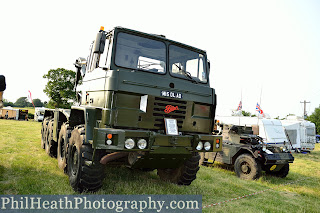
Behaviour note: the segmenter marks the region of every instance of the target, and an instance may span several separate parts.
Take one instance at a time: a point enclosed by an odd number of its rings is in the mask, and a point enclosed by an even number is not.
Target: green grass
[[[203,212],[320,212],[320,144],[316,145],[316,150],[308,154],[294,154],[295,160],[291,165],[289,174],[287,178],[281,179],[264,175],[257,181],[247,181],[238,179],[232,170],[225,169],[220,164],[213,167],[201,167],[196,180],[189,186],[179,186],[161,181],[155,172],[145,172],[132,170],[125,167],[117,168],[106,168],[106,177],[102,188],[96,194],[201,194],[203,198],[203,205],[209,205],[268,189],[262,193],[208,208],[203,209]],[[67,176],[57,167],[57,160],[46,155],[40,147],[41,137],[40,133],[41,123],[28,121],[0,120],[0,194],[76,194],[69,185]]]

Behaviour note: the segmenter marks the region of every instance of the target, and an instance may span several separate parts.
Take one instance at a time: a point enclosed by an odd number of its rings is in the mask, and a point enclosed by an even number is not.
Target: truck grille
[[[177,120],[178,128],[182,128],[186,113],[187,103],[188,102],[184,101],[173,99],[155,97],[154,104],[153,115],[155,119],[155,122],[154,127],[156,127],[159,129],[164,129],[165,124],[164,123],[164,118],[173,118]],[[166,114],[165,110],[168,105],[170,105],[174,107],[178,107],[178,109],[170,112]]]

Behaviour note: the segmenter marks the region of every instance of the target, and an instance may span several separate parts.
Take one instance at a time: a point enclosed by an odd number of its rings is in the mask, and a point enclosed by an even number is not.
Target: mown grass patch
[[[96,194],[198,194],[203,196],[203,205],[213,204],[268,189],[266,192],[203,209],[203,212],[319,212],[320,206],[320,144],[316,144],[316,150],[308,154],[294,154],[295,160],[290,166],[290,171],[287,178],[281,179],[264,175],[257,181],[247,181],[238,179],[233,171],[220,165],[209,167],[201,166],[196,179],[190,186],[179,186],[161,181],[157,175],[157,171],[147,172],[133,170],[123,167],[117,168],[109,167],[105,168],[106,177],[102,188]],[[41,137],[40,133],[41,123],[28,121],[0,120],[0,194],[76,194],[69,185],[68,178],[57,166],[57,160],[46,155],[40,146]]]

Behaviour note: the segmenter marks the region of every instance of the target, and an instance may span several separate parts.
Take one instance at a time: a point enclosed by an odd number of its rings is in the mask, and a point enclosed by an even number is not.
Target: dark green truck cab
[[[71,108],[70,117],[62,113],[53,113],[43,121],[43,148],[47,145],[48,149],[56,149],[59,165],[69,176],[70,183],[76,191],[94,191],[102,187],[103,175],[103,164],[124,164],[132,168],[148,170],[157,169],[160,178],[177,184],[188,185],[195,179],[198,170],[199,152],[212,152],[221,151],[222,136],[212,135],[215,114],[216,102],[215,90],[209,85],[209,63],[205,51],[177,42],[167,39],[163,36],[144,33],[120,27],[117,27],[106,33],[102,28],[90,48],[90,53],[87,60],[81,58],[77,59],[75,65],[77,69],[77,88],[78,104]],[[49,122],[56,127],[50,137]]]

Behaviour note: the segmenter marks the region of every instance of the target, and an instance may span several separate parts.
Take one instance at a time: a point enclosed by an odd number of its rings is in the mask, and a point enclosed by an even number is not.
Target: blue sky
[[[159,1],[155,3],[147,0],[139,1],[120,0],[116,1],[23,1],[4,1],[0,10],[1,28],[0,40],[2,68],[0,73],[7,77],[7,89],[4,94],[4,98],[13,101],[22,96],[27,96],[27,91],[31,90],[33,98],[48,99],[43,92],[46,80],[41,77],[49,70],[61,67],[74,70],[73,63],[78,56],[87,57],[89,45],[102,24],[107,29],[111,29],[115,26],[121,26],[149,33],[164,34],[167,38],[185,43],[206,50],[211,63],[211,86],[216,89],[218,97],[217,115],[230,115],[232,109],[236,109],[242,96],[243,109],[255,114],[255,104],[259,102],[261,93],[261,108],[272,117],[283,117],[290,113],[302,116],[304,106],[299,102],[305,100],[312,102],[306,106],[309,114],[320,104],[320,59],[320,8],[319,1],[313,0],[278,0],[260,1],[256,0],[200,1]]]

